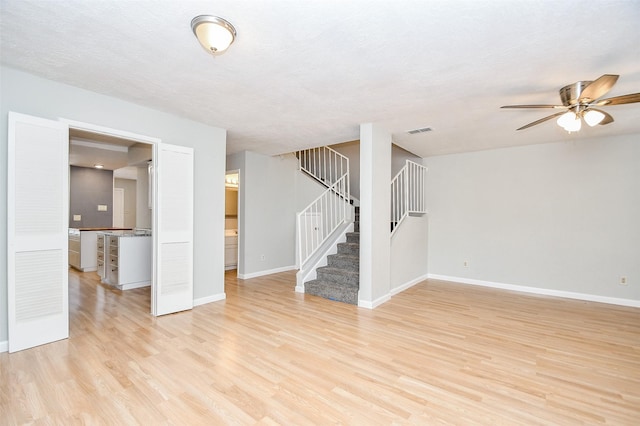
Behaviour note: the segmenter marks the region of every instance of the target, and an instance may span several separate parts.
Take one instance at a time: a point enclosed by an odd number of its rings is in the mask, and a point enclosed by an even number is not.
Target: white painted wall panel
[[[429,213],[429,274],[627,299],[640,300],[640,153],[640,135],[631,135],[599,140],[581,139],[578,133],[574,142],[546,144],[428,158],[423,162],[429,169],[427,184],[427,206]],[[628,285],[619,285],[621,275],[627,277]]]

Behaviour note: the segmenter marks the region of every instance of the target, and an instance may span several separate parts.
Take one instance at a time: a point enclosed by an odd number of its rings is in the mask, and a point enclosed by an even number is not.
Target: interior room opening
[[[153,235],[152,205],[153,149],[151,144],[69,127],[69,253],[70,281],[76,275],[82,284],[95,285],[97,292],[109,291],[124,292],[138,288],[146,288],[150,294],[153,277]],[[150,310],[150,301],[146,307]]]

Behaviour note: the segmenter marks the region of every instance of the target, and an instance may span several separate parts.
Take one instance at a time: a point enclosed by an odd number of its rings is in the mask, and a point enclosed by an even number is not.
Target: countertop
[[[93,228],[69,228],[71,229],[75,229],[79,231],[130,231],[133,229],[131,228],[123,228],[103,227],[97,227]]]
[[[143,231],[141,232],[136,232],[132,230],[113,230],[111,231],[101,231],[98,233],[108,236],[131,237],[151,237],[151,233]]]

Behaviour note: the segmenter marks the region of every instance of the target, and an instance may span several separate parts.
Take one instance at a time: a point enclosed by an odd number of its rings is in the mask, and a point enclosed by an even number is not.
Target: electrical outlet
[[[260,257],[261,262],[262,261],[265,261],[266,259],[266,257],[263,253]]]
[[[620,285],[625,285],[626,287],[627,283],[627,278],[623,276],[623,277],[620,278]]]

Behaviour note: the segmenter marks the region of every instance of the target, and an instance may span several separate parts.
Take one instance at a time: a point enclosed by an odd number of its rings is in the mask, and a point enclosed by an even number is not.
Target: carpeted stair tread
[[[354,232],[346,232],[346,242],[337,244],[337,254],[332,254],[327,256],[327,266],[320,267],[316,269],[317,279],[305,282],[305,293],[325,298],[330,300],[357,305],[358,301],[359,281],[359,240],[360,236],[359,229],[359,207],[355,207],[355,213]]]
[[[338,284],[333,282],[324,281],[317,279],[305,283],[305,293],[325,298],[331,300],[357,305],[358,301],[358,285],[350,285]]]
[[[327,256],[328,264],[327,266],[355,271],[359,271],[359,256],[354,255],[342,254],[333,254]]]
[[[318,280],[335,282],[341,284],[346,284],[359,285],[359,272],[339,268],[335,268],[327,266],[322,267],[316,269]]]
[[[354,243],[344,242],[346,243],[341,243],[337,244],[337,249],[338,253],[343,254],[359,255],[359,243]]]
[[[359,240],[360,234],[359,232],[350,232],[346,234],[347,243],[355,243],[359,244]]]

